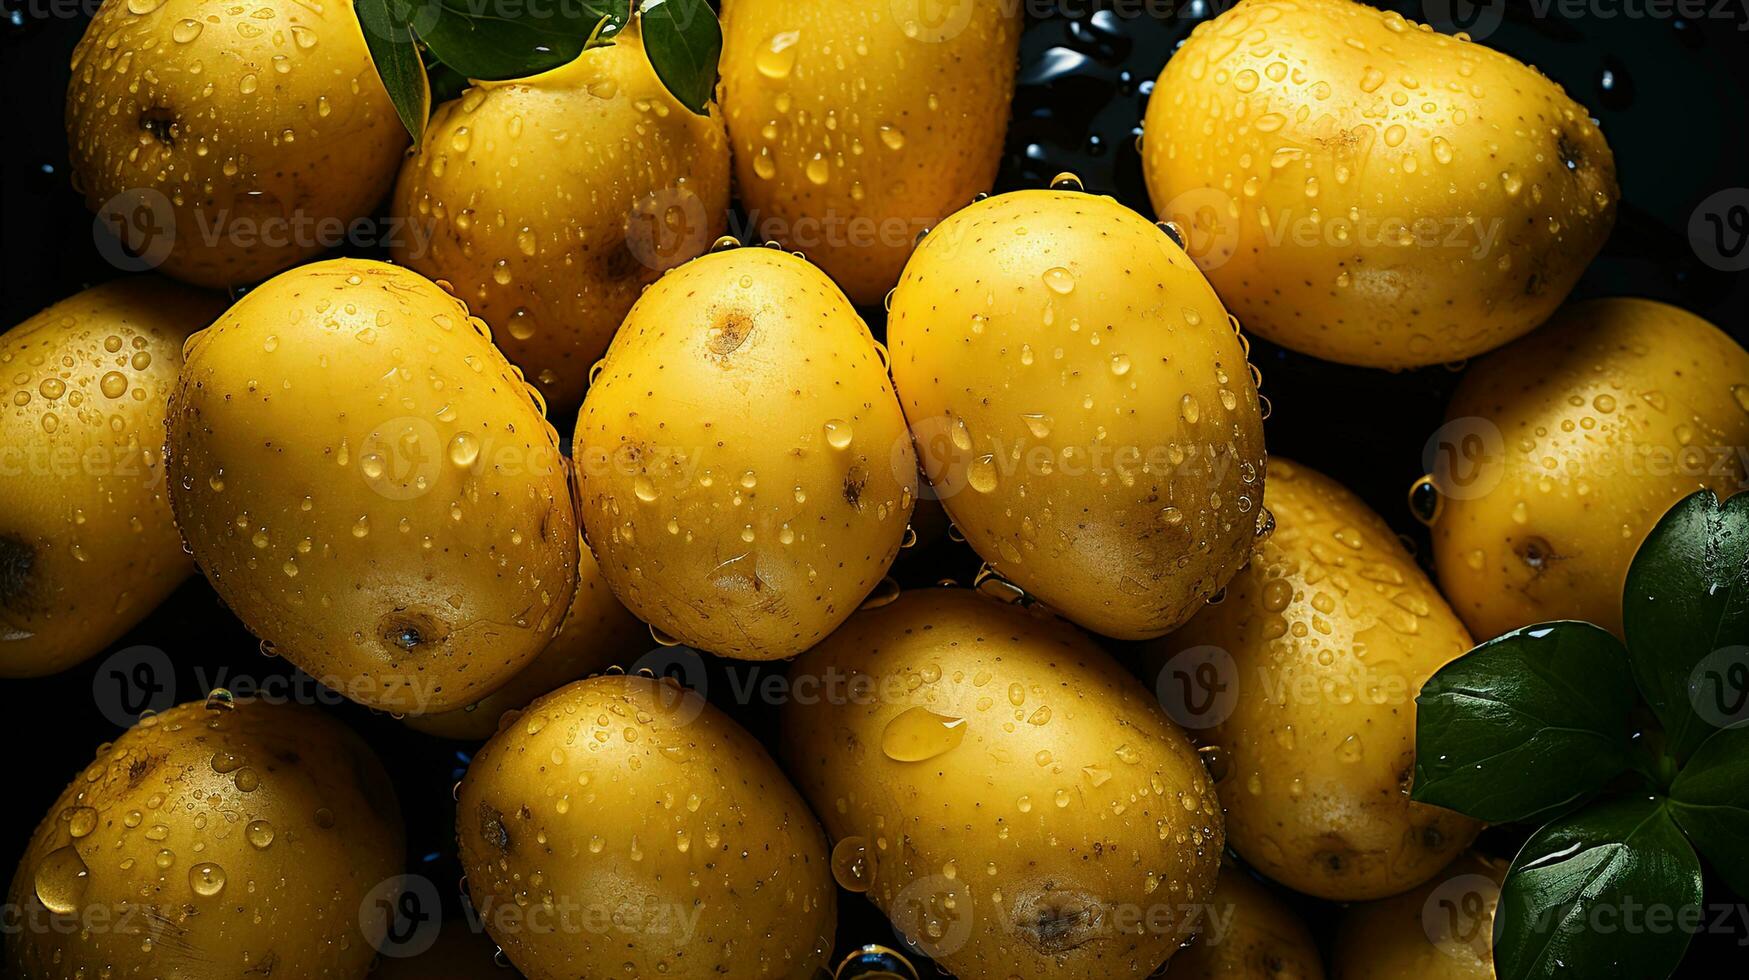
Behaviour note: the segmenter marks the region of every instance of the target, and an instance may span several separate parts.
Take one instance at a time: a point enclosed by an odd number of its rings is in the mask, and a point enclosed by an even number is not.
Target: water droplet
[[[71,914],[77,911],[90,877],[89,869],[71,844],[50,852],[37,867],[34,879],[35,892],[39,900],[50,912],[61,915]]]
[[[966,728],[966,719],[938,714],[920,706],[906,709],[888,722],[882,734],[882,751],[888,758],[902,762],[924,761],[941,755],[957,747],[963,740]]]
[[[831,856],[831,869],[836,882],[845,890],[859,894],[866,892],[870,885],[872,876],[866,853],[866,839],[860,836],[849,836],[839,841],[833,849]]]

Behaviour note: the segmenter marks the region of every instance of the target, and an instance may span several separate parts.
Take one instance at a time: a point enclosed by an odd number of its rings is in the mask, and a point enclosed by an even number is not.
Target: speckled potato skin
[[[395,260],[434,279],[448,280],[470,308],[492,326],[497,343],[540,389],[554,418],[568,418],[581,401],[590,366],[599,359],[644,285],[663,271],[702,253],[724,232],[729,204],[729,149],[716,106],[707,117],[695,115],[678,103],[654,74],[634,24],[609,47],[591,49],[564,67],[521,81],[479,83],[436,111],[420,148],[402,167],[391,211],[408,222],[392,253]]]
[[[1153,638],[1182,623],[1235,573],[1250,552],[1263,490],[1265,455],[1259,402],[1244,348],[1219,300],[1197,268],[1164,231],[1111,199],[1077,192],[1034,190],[1005,194],[971,205],[943,222],[919,247],[894,294],[888,325],[894,379],[929,480],[968,542],[997,572],[1082,626],[1121,639]]]
[[[916,463],[880,349],[851,305],[827,277],[804,260],[773,248],[741,247],[711,253],[666,274],[634,305],[590,389],[576,424],[573,458],[581,476],[582,522],[607,581],[633,614],[674,638],[715,654],[756,661],[791,657],[823,638],[858,606],[886,573],[899,550],[916,497]]]
[[[1221,749],[1220,791],[1230,845],[1256,870],[1300,892],[1342,902],[1392,895],[1426,880],[1468,844],[1480,826],[1454,812],[1413,802],[1409,798],[1415,751],[1415,696],[1431,673],[1472,647],[1464,628],[1383,520],[1345,489],[1322,475],[1275,456],[1265,501],[1277,524],[1218,604],[1208,607],[1182,629],[1154,644],[1147,661],[1156,670],[1179,652],[1206,645],[1221,648],[1232,658],[1231,711],[1224,719],[1211,711],[1201,742]]]
[[[1185,910],[1208,899],[1219,865],[1224,830],[1214,788],[1189,741],[1136,681],[1083,634],[1047,613],[1019,609],[962,588],[906,592],[885,605],[862,611],[791,667],[793,697],[783,707],[781,744],[787,767],[841,849],[847,837],[863,839],[867,896],[953,975],[967,980],[1088,980],[1148,976],[1175,951],[1196,924]],[[921,761],[897,761],[885,750],[888,726],[918,707],[964,723],[959,743]]]
[[[128,190],[153,190],[168,200],[152,209],[156,220],[174,225],[172,242],[159,270],[187,282],[216,287],[256,282],[338,243],[350,222],[368,214],[387,195],[408,138],[371,61],[351,0],[317,3],[271,0],[231,5],[195,0],[165,0],[143,15],[132,13],[130,0],[104,0],[72,57],[66,115],[73,179],[94,211]]]
[[[224,601],[254,633],[307,673],[359,702],[398,714],[419,714],[463,707],[507,682],[548,644],[560,626],[577,575],[577,532],[565,459],[528,386],[496,350],[464,305],[418,274],[381,262],[340,258],[294,269],[250,292],[211,327],[192,338],[169,412],[169,477],[172,512],[197,562]]]
[[[1462,855],[1420,888],[1386,899],[1352,906],[1340,921],[1332,955],[1332,980],[1375,980],[1392,976],[1419,980],[1495,980],[1492,953],[1493,918],[1507,864],[1472,853]]]
[[[1749,353],[1711,323],[1678,308],[1649,300],[1611,298],[1572,305],[1544,328],[1472,366],[1455,392],[1447,414],[1454,447],[1464,431],[1499,432],[1493,456],[1459,463],[1473,480],[1444,497],[1432,530],[1439,582],[1474,636],[1487,639],[1521,626],[1557,619],[1582,619],[1621,634],[1621,602],[1627,568],[1646,534],[1675,502],[1704,486],[1725,497],[1745,488],[1745,447],[1749,447]]]
[[[728,0],[724,5],[721,99],[733,148],[738,195],[763,236],[805,252],[858,304],[877,304],[897,280],[918,234],[992,186],[996,174],[1013,91],[1020,34],[1019,6],[997,0],[967,0],[939,6],[927,0]]]
[[[1246,0],[1198,28],[1168,62],[1155,85],[1144,121],[1143,166],[1151,200],[1160,219],[1178,222],[1222,299],[1248,329],[1292,349],[1342,363],[1393,369],[1455,361],[1481,353],[1528,332],[1554,312],[1609,234],[1619,198],[1611,149],[1585,109],[1538,72],[1506,55],[1349,0]]]
[[[224,980],[260,976],[363,980],[388,920],[371,936],[362,931],[361,910],[373,888],[402,872],[404,843],[401,814],[388,776],[360,737],[314,708],[239,699],[229,709],[192,702],[147,718],[97,753],[96,760],[72,781],[34,832],[11,885],[7,902],[26,927],[8,936],[5,974],[27,980],[73,980],[77,978]],[[80,867],[85,868],[83,886],[71,882]]]
[[[569,608],[557,635],[532,661],[503,685],[476,703],[451,711],[406,717],[407,725],[426,734],[466,741],[485,741],[497,731],[504,713],[524,707],[534,699],[572,681],[596,674],[613,665],[624,667],[656,645],[646,625],[639,621],[614,597],[589,549],[580,544],[578,580]]]
[[[1293,909],[1242,869],[1229,863],[1223,866],[1197,939],[1174,957],[1167,975],[1172,980],[1324,980],[1322,958],[1311,932]],[[1412,980],[1420,975],[1379,973],[1378,978],[1401,976]]]
[[[824,835],[812,813],[758,741],[695,693],[644,676],[607,675],[570,684],[534,702],[479,751],[461,783],[457,809],[460,856],[474,906],[485,909],[488,929],[514,965],[531,980],[569,980],[576,977],[771,978],[811,980],[831,953],[837,904]],[[520,907],[527,918],[505,929],[493,915],[498,907]],[[624,909],[642,910],[635,922],[603,920]]]
[[[175,531],[165,493],[162,446],[165,405],[180,366],[182,341],[223,312],[224,299],[153,277],[120,279],[62,300],[0,335],[0,498],[7,502],[0,510],[0,677],[35,677],[61,671],[105,649],[155,607],[193,570]]]

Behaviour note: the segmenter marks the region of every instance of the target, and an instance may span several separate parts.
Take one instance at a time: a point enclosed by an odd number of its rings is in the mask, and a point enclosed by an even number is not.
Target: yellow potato
[[[1259,401],[1244,347],[1209,284],[1166,232],[1108,198],[1074,192],[1033,190],[991,197],[949,217],[921,243],[894,295],[888,326],[894,380],[930,481],[967,541],[1000,574],[1086,628],[1124,640],[1157,636],[1182,623],[1247,560],[1260,511],[1265,461]]]
[[[962,980],[1071,980],[1150,976],[1199,925],[1191,911],[1208,900],[1218,870],[1224,832],[1214,788],[1189,742],[1136,681],[1083,634],[1047,613],[1020,610],[966,589],[928,589],[861,612],[792,665],[781,740],[786,763],[834,841],[833,871],[842,887],[865,894],[921,949]]]
[[[99,753],[54,804],[31,838],[11,886],[5,975],[34,980],[105,977],[115,980],[234,980],[257,977],[363,980],[389,922],[373,915],[372,890],[401,873],[404,845],[400,811],[386,773],[361,738],[313,707],[215,698],[147,717]]]
[[[704,252],[724,231],[729,200],[729,152],[720,115],[693,115],[670,95],[650,66],[635,21],[608,47],[591,49],[563,67],[524,80],[479,83],[436,111],[419,150],[403,164],[391,211],[407,223],[391,252],[395,260],[432,278],[450,281],[471,310],[490,324],[503,351],[538,385],[555,417],[567,417],[581,401],[590,365],[599,359],[642,287],[664,270]]]
[[[1352,906],[1341,920],[1333,952],[1332,975],[1335,980],[1374,980],[1397,977],[1419,980],[1495,980],[1492,953],[1493,919],[1507,864],[1471,853],[1459,857],[1422,887],[1391,898]]]
[[[722,977],[812,980],[831,952],[837,913],[825,839],[816,819],[758,742],[697,694],[649,677],[611,675],[575,682],[536,701],[478,752],[459,787],[457,835],[470,898],[511,962],[532,980],[620,976],[704,980]]]
[[[559,632],[540,654],[506,683],[476,703],[440,713],[410,716],[405,720],[409,726],[424,733],[459,740],[484,741],[497,731],[502,716],[569,682],[595,674],[613,665],[625,666],[654,645],[648,628],[629,613],[611,592],[590,550],[580,546],[577,586]]]
[[[321,682],[362,703],[395,713],[418,714],[463,707],[504,684],[543,649],[558,630],[575,582],[578,542],[566,462],[532,392],[461,303],[418,274],[378,261],[340,259],[298,267],[253,290],[188,345],[184,370],[168,411],[171,508],[196,561],[230,608],[266,643]]]
[[[1749,353],[1706,320],[1662,303],[1637,299],[1603,299],[1569,306],[1543,329],[1472,366],[1447,409],[1448,422],[1429,444],[1441,501],[1432,530],[1439,582],[1474,635],[1484,639],[1536,622],[1576,618],[1621,633],[1621,602],[1627,568],[1646,534],[1675,502],[1704,486],[1726,496],[1744,488],[1749,429]]]
[[[1155,644],[1149,658],[1165,699],[1187,678],[1198,685],[1195,695],[1166,701],[1174,716],[1199,729],[1220,760],[1215,768],[1230,844],[1254,869],[1301,892],[1343,902],[1391,895],[1425,881],[1471,841],[1480,826],[1456,813],[1409,800],[1415,753],[1415,697],[1430,674],[1472,646],[1463,627],[1384,521],[1335,481],[1277,457],[1272,459],[1266,501],[1276,528],[1228,587],[1224,601],[1203,610],[1182,629]]]
[[[1167,976],[1174,980],[1323,980],[1324,972],[1318,947],[1306,925],[1290,907],[1242,869],[1230,864],[1223,866],[1212,897],[1208,901],[1197,940],[1173,958]]]
[[[915,499],[916,464],[880,350],[854,309],[822,272],[793,255],[769,248],[741,247],[708,254],[665,275],[639,299],[608,352],[577,420],[573,457],[581,474],[582,520],[606,580],[633,613],[672,637],[716,654],[757,661],[792,656],[824,637],[857,607],[886,573],[900,546]]]
[[[68,142],[75,185],[106,224],[126,225],[123,238],[145,264],[161,263],[161,271],[194,284],[220,286],[255,282],[349,239],[349,223],[368,214],[387,194],[408,139],[370,58],[352,2],[317,3],[271,0],[232,5],[196,0],[104,0],[72,56],[72,79],[67,95]]]
[[[1016,4],[993,0],[728,0],[725,4],[721,95],[734,154],[738,194],[760,234],[806,253],[858,304],[876,304],[897,280],[918,234],[993,185],[1010,110],[1021,25]]]
[[[1249,330],[1298,351],[1350,364],[1396,369],[1466,359],[1526,333],[1553,313],[1609,234],[1619,197],[1612,152],[1587,111],[1547,78],[1511,57],[1351,0],[1246,0],[1199,26],[1163,68],[1148,103],[1143,138],[1143,168],[1155,212],[1185,229],[1192,250],[1223,299]]]
[[[162,447],[165,406],[180,365],[183,339],[212,321],[224,308],[224,299],[147,276],[106,283],[56,303],[0,336],[0,497],[7,502],[0,520],[0,677],[39,676],[60,671],[101,651],[157,606],[192,570],[173,525],[165,495]]]

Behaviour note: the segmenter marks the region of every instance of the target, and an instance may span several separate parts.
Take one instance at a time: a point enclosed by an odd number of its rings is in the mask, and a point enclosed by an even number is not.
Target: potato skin
[[[573,457],[580,474],[583,524],[607,581],[632,613],[674,638],[719,655],[758,661],[792,656],[821,639],[848,616],[881,580],[897,554],[915,501],[917,470],[903,419],[878,346],[852,306],[824,274],[800,258],[772,248],[742,247],[713,252],[666,274],[635,305],[601,365],[576,422]]]
[[[1492,956],[1493,920],[1507,864],[1471,852],[1461,856],[1421,887],[1394,897],[1352,906],[1341,920],[1332,954],[1332,980],[1374,980],[1391,976],[1420,980],[1495,980]],[[1465,897],[1472,894],[1481,898],[1481,916],[1472,915]]]
[[[697,694],[645,676],[606,675],[573,683],[538,700],[502,729],[475,757],[459,787],[457,833],[469,894],[510,961],[532,980],[619,976],[710,980],[722,976],[810,980],[830,955],[837,907],[825,838],[816,819],[758,742]],[[603,917],[631,908],[650,918],[637,929],[599,926]],[[518,914],[508,929],[496,916],[501,912]]]
[[[1046,613],[1018,609],[966,589],[928,589],[861,611],[791,667],[792,697],[782,710],[782,749],[788,769],[823,820],[840,856],[860,838],[869,870],[857,887],[957,978],[1068,980],[1148,976],[1177,949],[1195,925],[1185,910],[1207,900],[1219,867],[1223,824],[1211,782],[1188,740],[1130,675],[1079,631]],[[922,710],[957,721],[958,741],[895,754],[888,740],[907,731]]]
[[[1619,193],[1611,150],[1586,111],[1543,75],[1506,55],[1350,0],[1243,0],[1226,13],[1197,27],[1159,75],[1144,118],[1144,173],[1156,214],[1181,225],[1220,296],[1249,330],[1292,349],[1342,363],[1394,369],[1466,359],[1522,335],[1554,313],[1613,226]]]
[[[436,110],[419,150],[402,165],[392,211],[409,222],[392,253],[395,260],[434,279],[448,280],[474,313],[491,324],[498,345],[541,391],[554,418],[569,418],[581,402],[589,368],[602,354],[643,287],[666,269],[702,253],[724,232],[729,204],[729,151],[721,117],[713,105],[709,116],[697,116],[678,103],[654,74],[634,22],[608,47],[590,49],[566,66],[524,80],[479,83]]]
[[[1231,657],[1233,698],[1226,707],[1210,709],[1202,742],[1220,748],[1224,771],[1218,785],[1231,846],[1256,870],[1298,891],[1339,902],[1368,899],[1398,893],[1427,879],[1470,842],[1480,825],[1451,811],[1410,801],[1415,748],[1415,696],[1431,673],[1472,647],[1468,634],[1384,521],[1347,490],[1318,473],[1275,456],[1265,499],[1277,526],[1229,586],[1224,601],[1201,612],[1182,629],[1153,645],[1147,660],[1155,674],[1177,654],[1198,647],[1215,646]]]
[[[193,570],[176,533],[165,494],[162,445],[166,401],[178,375],[183,339],[212,321],[224,308],[224,299],[154,277],[120,278],[64,299],[0,335],[0,447],[0,553],[0,677],[34,677],[61,671],[105,649],[161,602]]]
[[[144,189],[164,196],[140,198],[170,235],[141,242],[146,260],[162,258],[161,271],[196,285],[220,287],[258,281],[338,243],[349,223],[369,213],[388,192],[408,139],[370,58],[353,4],[262,0],[247,4],[215,5],[204,0],[167,0],[139,15],[128,0],[104,0],[73,54],[66,118],[74,182],[94,211],[122,193]]]
[[[1172,959],[1167,976],[1174,980],[1323,980],[1325,974],[1319,949],[1308,927],[1286,903],[1240,868],[1230,863],[1223,865],[1199,937]],[[1219,926],[1207,920],[1214,917],[1220,918]]]
[[[530,389],[458,301],[416,273],[378,261],[339,259],[299,267],[250,292],[212,326],[193,337],[169,413],[169,473],[173,513],[193,555],[222,598],[252,631],[309,674],[357,701],[394,713],[417,714],[465,706],[506,682],[556,634],[575,582],[577,534],[566,463]]]
[[[1465,434],[1482,433],[1485,457],[1452,463],[1432,532],[1439,582],[1474,635],[1487,639],[1518,627],[1556,619],[1587,620],[1621,635],[1621,595],[1632,556],[1658,519],[1681,498],[1705,486],[1726,497],[1746,487],[1744,447],[1749,445],[1749,353],[1711,323],[1675,307],[1644,299],[1611,298],[1574,304],[1544,328],[1472,366],[1454,394],[1436,452],[1461,451]]]
[[[898,279],[916,235],[992,186],[997,170],[1013,92],[1021,27],[1018,5],[997,0],[969,0],[933,10],[929,0],[727,0],[723,10],[722,97],[740,198],[764,236],[806,253],[858,304],[877,304]]]
[[[72,980],[78,978],[225,980],[262,975],[334,980],[363,980],[382,936],[361,932],[360,912],[373,888],[402,872],[404,843],[401,814],[387,775],[362,739],[313,707],[238,699],[228,708],[192,702],[144,719],[110,745],[65,790],[38,827],[11,883],[8,901],[29,926],[8,937],[6,974],[28,980]],[[82,886],[72,877],[84,868]]]
[[[941,223],[920,245],[894,294],[888,325],[893,375],[929,479],[967,541],[996,571],[1084,627],[1121,639],[1153,638],[1182,623],[1233,575],[1250,553],[1263,491],[1265,456],[1258,397],[1242,344],[1208,282],[1165,232],[1108,198],[1075,192],[1032,190],[999,195],[969,206]]]

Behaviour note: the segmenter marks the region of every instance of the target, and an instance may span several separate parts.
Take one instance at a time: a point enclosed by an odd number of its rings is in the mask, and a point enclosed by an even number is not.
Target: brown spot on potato
[[[868,480],[867,472],[860,466],[852,466],[844,478],[842,492],[844,500],[854,509],[858,510],[862,509],[861,497]]]
[[[1534,574],[1541,575],[1554,562],[1561,560],[1562,556],[1558,555],[1547,540],[1539,536],[1530,536],[1517,542],[1514,547],[1514,551],[1525,566],[1533,570]]]
[[[139,127],[165,146],[175,147],[178,134],[175,114],[170,108],[154,106],[141,111],[138,121]]]
[[[1100,903],[1088,895],[1078,892],[1053,892],[1047,882],[1045,893],[1024,895],[1016,902],[1015,923],[1021,938],[1040,953],[1055,955],[1070,951],[1099,938],[1103,930],[1103,911]]]
[[[482,802],[479,806],[479,827],[481,835],[487,845],[506,855],[511,849],[511,836],[500,811]]]
[[[0,534],[0,609],[20,609],[30,590],[32,572],[36,556],[36,550],[22,539],[12,534]]]
[[[754,329],[752,319],[742,310],[724,310],[717,314],[707,333],[709,347],[716,355],[729,355],[740,348]]]

